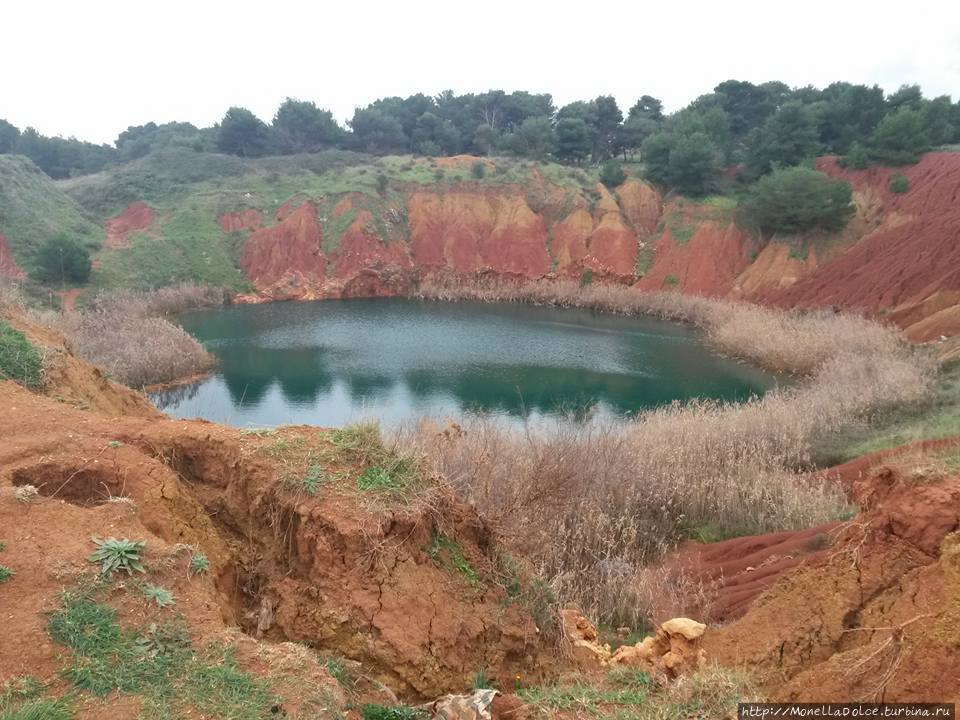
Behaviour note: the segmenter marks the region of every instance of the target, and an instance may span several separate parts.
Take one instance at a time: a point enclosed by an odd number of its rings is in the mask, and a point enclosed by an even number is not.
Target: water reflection
[[[699,396],[741,401],[772,386],[771,376],[711,354],[688,329],[663,322],[598,315],[583,311],[503,305],[437,304],[405,300],[350,300],[234,307],[192,314],[182,319],[185,328],[203,342],[220,360],[219,372],[196,383],[156,393],[153,398],[160,408],[178,417],[200,417],[239,424],[279,424],[291,422],[338,424],[371,414],[393,422],[415,416],[480,411],[518,417],[592,411],[626,415],[642,409]]]

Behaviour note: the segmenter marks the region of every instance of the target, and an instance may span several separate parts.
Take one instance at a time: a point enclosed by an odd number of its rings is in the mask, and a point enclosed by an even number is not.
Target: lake
[[[238,426],[272,426],[284,424],[339,425],[370,417],[391,424],[423,416],[438,417],[481,412],[522,420],[567,416],[628,416],[643,409],[698,397],[737,401],[765,392],[776,383],[775,377],[756,368],[715,355],[691,328],[658,320],[516,304],[444,303],[403,299],[352,299],[231,306],[189,313],[180,318],[181,325],[219,359],[217,371],[198,382],[153,394],[152,399],[163,411],[180,418],[198,417]]]

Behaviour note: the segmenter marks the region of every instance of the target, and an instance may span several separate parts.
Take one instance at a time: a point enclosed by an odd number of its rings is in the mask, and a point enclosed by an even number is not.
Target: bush
[[[818,171],[803,167],[795,167],[776,171],[760,179],[750,190],[741,215],[747,224],[772,232],[796,233],[812,230],[837,231],[843,229],[854,212],[851,186],[844,181],[833,179]]]
[[[891,178],[889,186],[890,191],[897,194],[903,194],[909,190],[909,180],[901,173],[896,173]]]
[[[82,246],[63,235],[59,235],[51,238],[42,244],[37,253],[34,269],[31,273],[31,277],[38,282],[49,284],[59,283],[68,284],[85,284],[89,279],[92,265],[88,251]]]
[[[43,360],[40,351],[29,342],[24,334],[15,329],[5,322],[0,321],[0,379],[10,379],[28,388],[39,388],[42,383],[42,366]]]
[[[610,159],[605,162],[602,167],[600,173],[600,180],[608,189],[612,189],[622,184],[626,178],[626,174],[623,169],[621,163],[615,159]]]
[[[388,188],[389,180],[387,176],[383,173],[379,173],[377,177],[377,190],[380,195],[384,195]]]
[[[837,162],[843,167],[860,170],[865,169],[869,166],[870,160],[867,152],[863,145],[858,142],[853,142],[846,156],[843,157]]]
[[[473,178],[478,180],[483,179],[486,175],[486,166],[482,161],[478,160],[472,164],[471,169],[471,175]]]

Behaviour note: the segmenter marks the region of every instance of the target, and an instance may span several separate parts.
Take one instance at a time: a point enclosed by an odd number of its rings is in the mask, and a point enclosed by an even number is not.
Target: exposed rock
[[[221,214],[218,221],[223,231],[228,233],[246,230],[247,231],[254,231],[259,229],[262,225],[262,215],[258,210],[251,208],[246,208],[238,211]]]
[[[598,670],[605,666],[610,659],[611,653],[609,646],[600,644],[597,630],[593,624],[578,611],[567,607],[561,613],[564,640],[576,665],[582,670]]]
[[[608,661],[611,666],[621,665],[634,667],[644,670],[653,677],[669,681],[694,672],[703,665],[706,655],[701,645],[701,639],[706,629],[706,625],[687,618],[674,618],[663,623],[658,627],[654,636],[649,636],[633,646],[625,646],[618,649]]]

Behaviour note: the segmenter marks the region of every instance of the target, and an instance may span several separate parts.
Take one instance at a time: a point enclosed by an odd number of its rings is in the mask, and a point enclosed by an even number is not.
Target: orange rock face
[[[327,259],[321,250],[321,232],[317,224],[315,207],[310,203],[306,202],[285,216],[283,220],[271,227],[257,230],[244,243],[240,265],[244,272],[257,288],[263,290],[289,276],[296,275],[312,279],[322,278],[326,275]]]
[[[143,202],[136,202],[127,207],[122,213],[105,221],[106,239],[105,246],[109,249],[124,249],[129,247],[129,235],[134,232],[143,231],[149,228],[154,219],[154,213],[151,207]]]
[[[15,279],[23,279],[27,275],[15,262],[10,248],[5,236],[0,232],[0,276],[3,276]]]

